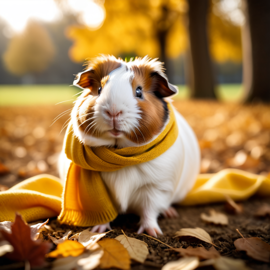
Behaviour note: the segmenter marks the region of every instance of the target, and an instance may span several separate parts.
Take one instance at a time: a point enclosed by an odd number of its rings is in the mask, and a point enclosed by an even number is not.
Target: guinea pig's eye
[[[98,90],[98,94],[99,96],[102,90],[102,87],[99,87]]]
[[[136,97],[137,97],[141,99],[143,98],[142,87],[140,86],[139,85],[136,89]]]

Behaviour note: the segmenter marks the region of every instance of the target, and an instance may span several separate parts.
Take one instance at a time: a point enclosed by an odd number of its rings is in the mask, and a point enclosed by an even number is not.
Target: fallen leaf
[[[31,267],[36,266],[41,266],[44,264],[45,254],[49,251],[51,247],[51,243],[46,243],[39,240],[34,241],[31,237],[31,230],[29,226],[25,223],[20,215],[16,214],[15,220],[12,224],[10,233],[5,230],[6,229],[1,229],[1,232],[5,240],[7,240],[14,248],[13,252],[7,253],[5,256],[11,260],[20,261],[27,261],[30,263]]]
[[[52,242],[56,245],[60,244],[62,243],[67,240],[68,240],[69,237],[72,232],[73,231],[67,231],[63,236],[62,238],[58,239],[50,235],[47,236],[52,240]]]
[[[49,221],[49,219],[48,218],[45,222],[41,223],[28,224],[28,225],[30,228],[31,233],[31,237],[33,240],[37,240],[42,229]],[[9,221],[3,221],[5,222],[0,222],[0,230],[3,230],[7,232],[7,233],[11,233],[11,225],[14,223]]]
[[[81,266],[82,269],[87,270],[93,269],[97,267],[100,263],[100,261],[104,253],[104,251],[100,249],[100,250],[95,251],[88,256],[83,258],[80,258],[78,261],[78,265]]]
[[[255,212],[255,216],[260,217],[264,217],[268,215],[270,215],[270,206],[269,204],[265,204],[263,205],[257,209],[256,214]]]
[[[6,241],[1,241],[0,244],[0,257],[6,254],[7,253],[12,252],[14,250],[12,245],[8,244],[10,243]]]
[[[167,264],[162,267],[162,270],[191,270],[196,269],[199,265],[199,259],[196,257],[185,257],[187,258],[182,258],[179,260],[167,263]]]
[[[129,269],[130,267],[130,257],[128,252],[126,248],[118,241],[114,239],[111,239],[107,238],[100,241],[99,244],[102,248],[104,252],[100,262],[100,268],[108,268],[115,267],[121,269]]]
[[[216,212],[214,209],[212,209],[209,211],[210,215],[209,216],[204,213],[203,212],[200,216],[202,220],[206,222],[211,223],[222,225],[228,225],[228,217],[225,215],[221,213]]]
[[[175,237],[181,237],[185,236],[194,237],[203,241],[211,244],[215,246],[212,241],[211,237],[210,236],[206,231],[202,229],[197,227],[198,228],[184,228],[179,231],[176,232]]]
[[[134,238],[128,237],[125,235],[120,235],[115,238],[115,239],[119,241],[128,251],[129,254],[131,258],[132,259],[141,263],[144,263],[145,260],[148,254],[149,254],[148,249],[148,245],[144,242],[140,240]]]
[[[256,237],[252,237],[250,238],[240,238],[234,241],[234,244],[237,250],[244,251],[246,251],[247,255],[253,259],[265,262],[270,262],[270,245],[260,239],[261,238]]]
[[[187,256],[190,257],[194,256],[199,258],[200,259],[211,259],[220,257],[220,253],[212,246],[209,250],[205,249],[205,247],[198,247],[194,248],[190,246],[186,249],[182,248],[183,247],[171,249],[178,252],[183,256]]]
[[[48,254],[47,253],[47,257],[55,258],[60,257],[66,257],[71,256],[75,257],[80,255],[85,251],[85,247],[80,243],[75,241],[69,240],[67,240],[62,243],[58,244],[56,250],[53,251]]]
[[[222,256],[222,257],[217,258],[215,259],[211,259],[204,261],[199,264],[199,267],[208,266],[212,265],[216,270],[249,270],[251,269],[246,266],[244,261],[239,259],[234,259]]]
[[[243,212],[243,206],[240,204],[238,204],[228,196],[226,196],[226,201],[225,208],[227,212],[235,214],[239,214]]]
[[[31,235],[32,239],[34,239],[35,240],[39,238],[40,233],[42,229],[49,221],[49,219],[46,220],[46,221],[42,223],[30,224],[29,224],[31,231]]]
[[[11,228],[12,222],[8,221],[3,221],[5,222],[0,222],[0,231],[4,231],[8,233],[11,233]]]
[[[70,241],[71,239],[74,240],[78,241],[78,240],[80,233],[77,233],[72,236],[70,237],[69,238]]]
[[[94,233],[90,231],[88,230],[90,229],[86,229],[79,234],[78,241],[79,242],[89,250],[93,250],[97,249],[97,242],[107,234],[108,233]]]
[[[79,270],[88,270],[96,268],[100,263],[100,260],[103,255],[103,250],[102,249],[92,252],[88,251],[77,257],[73,257],[71,256],[57,259],[53,262],[52,267],[53,270],[70,270],[74,269]]]

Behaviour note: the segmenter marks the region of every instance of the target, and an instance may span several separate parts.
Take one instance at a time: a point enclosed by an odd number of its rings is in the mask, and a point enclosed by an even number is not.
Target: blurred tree
[[[55,53],[54,46],[50,37],[44,27],[37,22],[31,21],[27,26],[24,32],[15,36],[11,39],[7,49],[3,56],[3,58],[6,68],[12,73],[16,75],[21,75],[37,73],[44,71],[52,60]]]
[[[208,26],[207,20],[208,16],[210,3],[209,0],[188,0],[189,7],[187,14],[187,25],[189,40],[189,48],[187,56],[188,74],[187,72],[189,86],[191,91],[191,97],[196,98],[215,98],[215,93],[214,91],[215,87],[213,69],[209,51],[208,40],[207,26]]]
[[[270,77],[269,73],[270,57],[270,38],[269,34],[270,26],[270,0],[264,0],[256,1],[254,0],[244,0],[244,11],[246,19],[243,29],[243,41],[244,57],[243,61],[244,65],[244,75],[243,79],[245,95],[244,98],[245,103],[255,100],[266,102],[270,102]]]
[[[161,61],[167,62],[168,57],[175,57],[185,50],[186,46],[186,38],[184,25],[181,21],[185,11],[186,5],[184,0],[143,0],[133,1],[111,0],[106,0],[104,6],[106,13],[106,18],[100,29],[94,31],[88,27],[80,25],[72,26],[68,29],[67,34],[74,41],[74,45],[70,52],[71,58],[75,61],[82,61],[87,57],[94,57],[100,53],[107,54],[112,54],[116,55],[133,53],[138,56],[143,56],[148,55],[151,57],[159,57]]]
[[[242,59],[242,51],[241,22],[232,21],[229,15],[232,11],[228,15],[227,11],[221,10],[220,4],[223,2],[219,0],[212,0],[211,10],[209,14],[209,28],[208,32],[209,34],[210,52],[214,60],[220,63],[231,62],[241,63]]]
[[[102,26],[98,29],[92,29],[86,26],[77,24],[69,27],[67,30],[67,36],[75,42],[70,51],[70,58],[77,62],[81,62],[90,57],[93,57],[101,53],[105,54],[124,55],[132,56],[130,55],[157,57],[162,61],[168,62],[168,58],[175,58],[186,51],[188,36],[193,56],[188,58],[191,72],[189,74],[192,89],[200,90],[201,94],[193,94],[193,96],[201,96],[214,98],[214,83],[211,60],[210,61],[207,33],[207,26],[210,38],[210,53],[218,62],[233,61],[241,61],[241,38],[240,27],[233,24],[223,16],[213,12],[217,7],[220,0],[203,0],[199,1],[177,0],[139,0],[133,1],[129,0],[125,1],[121,0],[106,0],[104,6],[106,13],[106,17]],[[186,18],[187,8],[189,3],[193,4],[192,13],[192,21],[186,30],[184,19]],[[192,62],[196,65],[196,69],[192,69]],[[187,36],[187,30],[193,33]]]

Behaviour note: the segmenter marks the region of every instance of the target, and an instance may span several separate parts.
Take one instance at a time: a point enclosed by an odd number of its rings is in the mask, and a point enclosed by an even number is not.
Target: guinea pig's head
[[[164,73],[164,69],[161,62],[154,59],[152,60],[147,57],[141,58],[137,58],[133,61],[127,62],[112,56],[101,56],[94,59],[88,63],[86,70],[78,74],[75,79],[73,84],[81,88],[83,92],[76,102],[71,115],[72,122],[75,135],[85,144],[91,146],[104,146],[121,148],[125,147],[142,145],[151,141],[160,133],[168,120],[169,115],[167,105],[164,98],[168,97],[177,93],[177,88],[169,83]]]

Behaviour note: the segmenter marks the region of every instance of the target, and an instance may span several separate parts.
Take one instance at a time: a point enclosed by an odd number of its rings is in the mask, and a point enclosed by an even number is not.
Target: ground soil
[[[270,106],[257,105],[243,106],[232,104],[221,104],[216,102],[200,101],[176,101],[175,105],[194,129],[200,144],[202,156],[201,173],[217,172],[221,169],[230,167],[242,169],[258,174],[268,175],[270,171]],[[62,112],[71,108],[71,105],[57,105],[59,106],[25,107],[0,107],[0,163],[4,164],[10,171],[0,176],[0,190],[13,185],[27,178],[40,173],[49,173],[57,176],[57,156],[61,149],[64,132],[59,133],[68,117],[69,111],[52,126],[53,119]],[[270,217],[257,218],[254,216],[258,208],[265,203],[270,204],[270,198],[253,197],[248,200],[241,202],[244,212],[237,215],[227,213],[223,203],[210,205],[181,207],[175,206],[180,217],[172,219],[159,218],[159,224],[164,234],[157,239],[173,247],[204,246],[210,249],[210,244],[192,239],[181,239],[173,237],[176,231],[182,228],[191,228],[200,227],[206,230],[211,236],[218,250],[222,255],[245,260],[251,269],[270,269],[269,265],[250,258],[244,252],[236,251],[233,242],[241,236],[235,230],[237,229],[246,237],[259,237],[264,241],[270,244]],[[131,269],[159,269],[169,261],[178,259],[179,255],[173,251],[169,251],[167,246],[145,236],[136,234],[139,218],[134,215],[124,215],[118,217],[111,225],[114,231],[109,233],[106,237],[114,238],[124,230],[127,235],[145,241],[149,246],[149,255],[144,265],[134,264]],[[229,218],[229,226],[219,226],[203,222],[200,217],[200,213],[208,213],[211,208],[227,214]],[[54,219],[50,219],[50,226],[59,233],[60,237],[66,230],[72,230],[72,235],[84,229],[61,225]],[[45,239],[49,236],[44,232],[43,235]]]

